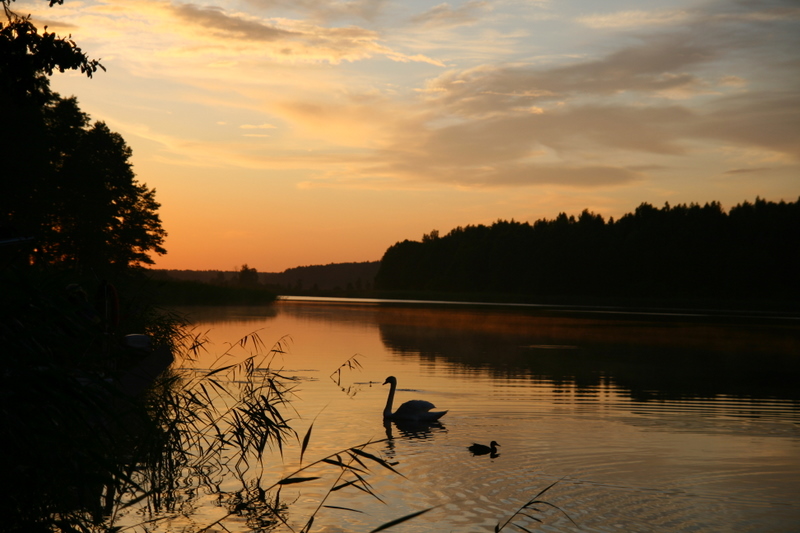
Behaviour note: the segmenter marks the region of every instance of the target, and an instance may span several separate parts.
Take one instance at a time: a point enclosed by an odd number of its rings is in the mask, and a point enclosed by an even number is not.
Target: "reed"
[[[530,530],[518,523],[513,522],[520,517],[527,518],[541,524],[542,520],[530,513],[542,513],[543,511],[536,506],[547,506],[557,510],[564,514],[576,527],[579,527],[566,512],[557,506],[544,500],[540,499],[543,495],[557,484],[559,479],[542,490],[520,507],[503,523],[498,522],[494,529],[495,533],[498,533],[510,525],[526,532],[530,532]]]
[[[199,372],[186,371],[166,376],[152,393],[151,415],[164,430],[159,450],[152,450],[150,464],[139,458],[140,472],[130,480],[128,489],[118,498],[115,507],[121,509],[137,506],[146,510],[151,521],[167,521],[179,515],[181,499],[179,492],[186,492],[190,483],[195,494],[203,492],[216,494],[227,510],[223,516],[200,528],[198,532],[229,528],[243,517],[261,527],[282,527],[289,531],[296,531],[289,522],[290,506],[281,497],[282,488],[320,480],[322,475],[308,474],[311,469],[331,469],[333,482],[298,531],[308,533],[319,513],[328,508],[359,513],[358,509],[333,505],[329,499],[341,490],[355,490],[380,500],[367,478],[376,466],[399,475],[393,464],[367,449],[384,440],[370,441],[348,447],[307,464],[303,464],[311,443],[313,421],[301,440],[292,427],[288,413],[295,398],[296,381],[273,366],[276,356],[287,352],[291,338],[283,337],[267,350],[257,330],[241,338],[215,359],[212,368]],[[263,478],[264,463],[268,450],[276,451],[283,459],[284,449],[292,442],[299,443],[301,467],[271,482]],[[187,358],[196,358],[205,348],[206,341],[202,335],[185,338]],[[220,490],[225,477],[238,479],[242,487],[232,493]],[[250,354],[234,363],[225,364],[239,350],[249,350]]]

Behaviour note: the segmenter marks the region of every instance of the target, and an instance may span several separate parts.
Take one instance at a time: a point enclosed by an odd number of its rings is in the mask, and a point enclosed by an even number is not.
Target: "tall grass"
[[[332,505],[328,499],[341,490],[357,491],[380,500],[367,479],[371,470],[377,467],[399,474],[392,464],[368,449],[380,441],[370,441],[347,447],[307,464],[303,462],[312,440],[313,422],[301,440],[290,424],[296,381],[273,367],[274,357],[285,352],[290,339],[286,336],[267,349],[257,331],[243,337],[217,358],[211,368],[200,371],[187,370],[167,375],[152,392],[151,416],[163,430],[159,451],[148,455],[152,462],[139,461],[140,470],[130,477],[126,491],[121,492],[112,507],[120,511],[130,507],[146,511],[149,523],[167,522],[179,516],[189,494],[216,494],[218,504],[226,510],[221,517],[201,527],[196,531],[231,530],[244,519],[250,527],[265,529],[281,527],[289,531],[309,531],[319,513],[329,508],[358,513],[357,509]],[[332,484],[308,517],[303,517],[300,526],[290,524],[290,505],[280,496],[283,488],[319,480],[320,468],[329,470]],[[284,454],[285,447],[299,446],[301,466],[294,471],[271,480],[265,476],[265,459]],[[204,349],[205,339],[196,335],[184,345],[185,357],[196,357]],[[237,349],[248,349],[251,353],[235,363],[225,364]],[[222,489],[223,481],[237,480],[238,490]]]

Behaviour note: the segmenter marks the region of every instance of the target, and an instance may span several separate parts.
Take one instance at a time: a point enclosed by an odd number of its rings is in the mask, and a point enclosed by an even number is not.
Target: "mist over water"
[[[435,509],[398,527],[398,531],[490,531],[553,482],[533,516],[543,522],[520,518],[513,523],[544,531],[795,531],[800,518],[800,394],[795,384],[800,382],[800,327],[795,320],[756,320],[677,316],[631,316],[519,308],[285,300],[266,308],[200,308],[186,310],[213,342],[204,358],[188,364],[203,368],[238,339],[255,331],[267,345],[285,338],[290,350],[272,363],[297,381],[297,397],[292,406],[292,424],[301,436],[314,424],[307,456],[311,460],[366,441],[391,437],[373,447],[405,477],[377,469],[368,479],[385,504],[353,491],[340,491],[328,504],[361,510],[363,514],[327,508],[317,515],[314,531],[367,531],[392,519],[436,505]],[[440,426],[425,428],[384,427],[381,414],[389,387],[381,385],[389,374],[398,377],[396,405],[410,399],[426,399],[447,412]],[[301,525],[333,481],[323,479],[282,494],[290,502],[289,522]],[[298,463],[297,449],[275,457],[263,475],[280,477]],[[486,444],[500,442],[499,456],[473,456],[466,448],[474,442]],[[215,513],[211,497],[194,514],[198,524]],[[345,365],[354,356],[361,368]]]

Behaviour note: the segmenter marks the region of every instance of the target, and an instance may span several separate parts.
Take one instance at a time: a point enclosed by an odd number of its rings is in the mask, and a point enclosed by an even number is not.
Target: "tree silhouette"
[[[428,291],[457,293],[542,301],[642,300],[720,301],[741,299],[795,303],[800,299],[800,224],[800,203],[774,203],[758,199],[753,203],[745,202],[726,213],[718,202],[671,206],[667,203],[661,210],[645,202],[616,221],[605,221],[601,215],[585,210],[577,218],[561,212],[554,220],[539,220],[532,224],[499,220],[490,226],[459,227],[444,236],[427,234],[419,241],[403,240],[385,251],[375,285],[381,291]]]
[[[237,275],[237,281],[239,285],[252,287],[259,284],[259,276],[257,270],[254,268],[250,268],[247,264],[243,264],[241,268]]]
[[[4,105],[4,111],[0,116],[0,156],[3,162],[3,193],[0,197],[0,227],[34,239],[35,245],[30,261],[41,264],[55,264],[80,268],[121,268],[153,263],[149,253],[166,254],[162,245],[166,235],[157,212],[160,206],[155,199],[155,191],[137,182],[130,162],[131,150],[119,134],[113,132],[102,122],[90,123],[89,116],[81,111],[75,98],[63,98],[51,90],[48,77],[55,71],[79,70],[90,77],[102,65],[96,60],[89,59],[74,42],[47,32],[40,34],[29,18],[19,16],[10,11],[8,1],[3,1],[7,22],[0,27],[0,100]]]

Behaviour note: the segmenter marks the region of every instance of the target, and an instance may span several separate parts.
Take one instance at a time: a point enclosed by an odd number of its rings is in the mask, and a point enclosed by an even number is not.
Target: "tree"
[[[105,70],[98,60],[91,59],[69,38],[62,38],[45,30],[41,36],[29,17],[22,17],[11,11],[8,0],[1,1],[8,22],[0,24],[0,86],[5,102],[10,95],[18,104],[25,100],[37,100],[43,105],[42,97],[46,98],[49,87],[48,77],[56,71],[79,70],[91,78],[98,68]]]
[[[244,286],[255,286],[259,284],[258,278],[259,278],[256,268],[251,268],[246,264],[242,265],[237,278],[238,284]]]
[[[3,163],[3,193],[0,197],[0,227],[36,239],[31,261],[36,263],[66,265],[83,269],[109,266],[119,268],[153,263],[149,253],[164,254],[163,242],[166,235],[157,212],[160,205],[155,199],[155,192],[137,181],[130,162],[131,150],[120,135],[111,131],[103,121],[90,124],[90,117],[81,111],[75,98],[63,98],[50,89],[48,76],[55,71],[79,70],[90,77],[102,65],[96,60],[90,60],[73,41],[45,32],[41,36],[28,18],[13,14],[4,0],[3,5],[8,21],[0,27],[0,95],[4,110],[0,117],[0,159]]]

